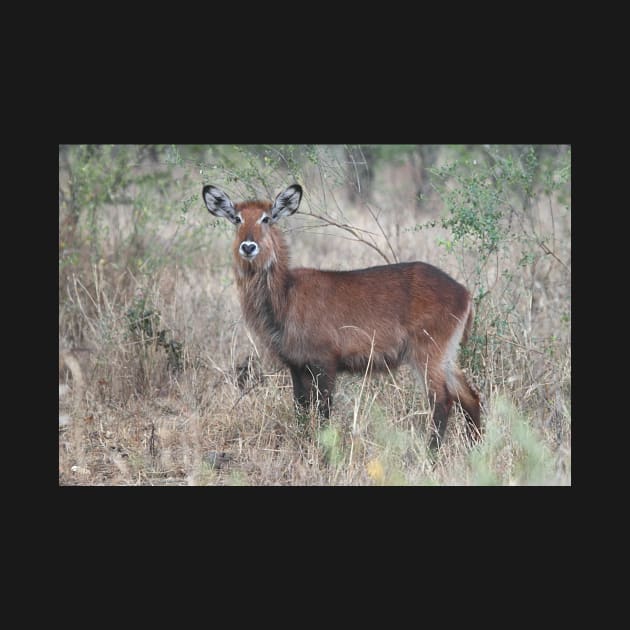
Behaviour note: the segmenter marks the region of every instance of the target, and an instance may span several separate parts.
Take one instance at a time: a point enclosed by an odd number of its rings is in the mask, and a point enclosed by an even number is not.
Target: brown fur
[[[336,374],[341,371],[364,371],[370,360],[375,369],[394,368],[407,361],[416,367],[427,387],[433,407],[432,447],[438,447],[443,437],[450,409],[455,399],[461,403],[472,440],[478,439],[481,430],[479,396],[456,363],[457,348],[468,336],[472,320],[472,303],[468,290],[438,268],[423,262],[401,263],[351,271],[323,271],[306,268],[290,269],[287,244],[276,225],[259,222],[264,213],[271,214],[271,202],[249,201],[233,205],[242,220],[237,229],[233,251],[236,277],[242,309],[247,322],[260,338],[291,370],[296,402],[305,407],[314,402],[325,417],[329,416]],[[257,243],[260,252],[251,260],[245,260],[238,252],[243,241]]]

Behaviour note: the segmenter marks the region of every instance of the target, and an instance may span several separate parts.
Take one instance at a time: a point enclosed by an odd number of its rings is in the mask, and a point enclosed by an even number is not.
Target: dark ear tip
[[[289,189],[292,189],[294,194],[298,194],[301,198],[303,194],[303,190],[301,186],[298,184],[294,184],[290,186],[289,185]]]

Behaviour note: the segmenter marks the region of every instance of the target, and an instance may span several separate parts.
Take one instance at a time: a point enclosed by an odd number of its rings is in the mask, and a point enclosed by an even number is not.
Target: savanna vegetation
[[[59,145],[59,485],[571,485],[571,148],[564,145],[134,145]],[[316,415],[296,418],[290,374],[267,354],[243,323],[231,266],[232,225],[209,214],[200,195],[203,184],[215,184],[236,201],[248,198],[272,199],[295,181],[305,188],[299,212],[278,224],[290,244],[293,265],[337,270],[421,259],[442,268],[472,291],[476,313],[472,333],[459,361],[483,397],[485,438],[471,449],[466,439],[462,411],[452,411],[445,442],[435,460],[429,454],[427,425],[431,408],[410,368],[384,374],[339,375],[331,420],[325,423]]]

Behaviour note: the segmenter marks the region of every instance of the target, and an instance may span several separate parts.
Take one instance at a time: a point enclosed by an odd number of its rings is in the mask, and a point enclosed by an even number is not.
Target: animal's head
[[[226,218],[237,226],[237,230],[234,245],[236,258],[244,265],[250,265],[255,268],[267,268],[276,260],[276,241],[273,234],[273,226],[280,218],[292,215],[298,208],[302,194],[301,186],[294,184],[278,195],[273,203],[260,201],[246,201],[234,204],[226,194],[215,186],[207,185],[203,187],[203,198],[210,213],[216,216]]]

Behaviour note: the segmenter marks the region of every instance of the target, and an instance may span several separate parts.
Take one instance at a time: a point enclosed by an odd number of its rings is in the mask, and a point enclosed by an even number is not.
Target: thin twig
[[[358,395],[355,401],[353,416],[353,425],[351,435],[351,447],[350,449],[348,466],[350,467],[352,463],[354,447],[354,437],[356,434],[358,417],[364,390],[368,376],[371,372],[373,358],[374,348],[375,332],[374,332],[371,339],[371,343],[370,352]]]
[[[292,227],[285,228],[284,231],[286,233],[299,232],[308,232],[315,229],[322,227],[321,222],[316,224],[305,224]],[[347,226],[359,232],[362,232],[371,236],[379,236],[374,232],[353,226]],[[305,215],[308,213],[299,213]],[[319,234],[325,234],[323,232]],[[329,236],[331,234],[327,234]]]
[[[378,217],[370,205],[366,203],[366,206],[372,217],[376,223],[390,250],[393,256],[394,262],[398,262],[398,258],[390,241],[390,240],[378,219]]]
[[[543,241],[539,241],[538,243],[541,247],[545,253],[550,255],[556,260],[568,271],[569,271],[569,269],[567,265],[552,251],[549,248]]]
[[[545,352],[532,347],[528,347],[520,343],[514,341],[508,338],[495,333],[491,335],[495,338],[517,347],[528,352],[532,351],[541,355],[545,355]]]
[[[331,219],[310,212],[304,214],[311,216],[322,221],[324,224],[333,226],[344,230],[352,234],[356,240],[367,245],[376,251],[388,264],[391,262],[387,255],[377,246],[369,241],[363,238],[357,233],[358,229],[349,225],[337,223]]]

